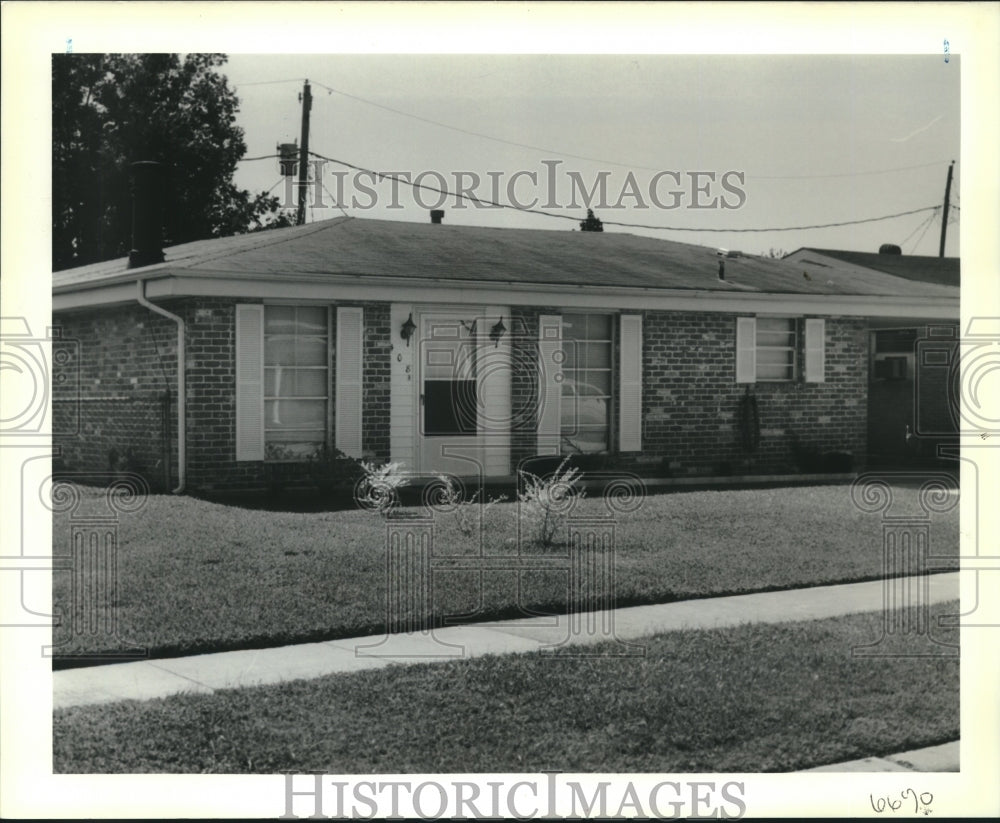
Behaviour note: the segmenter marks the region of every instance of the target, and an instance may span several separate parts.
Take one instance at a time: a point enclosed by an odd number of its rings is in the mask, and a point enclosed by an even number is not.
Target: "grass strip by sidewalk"
[[[555,769],[566,772],[755,772],[786,771],[938,744],[959,737],[959,657],[900,657],[929,647],[900,632],[879,648],[882,657],[854,657],[851,648],[875,642],[882,636],[882,612],[815,621],[674,632],[643,639],[645,657],[562,657],[532,652],[434,664],[404,665],[276,685],[60,710],[53,716],[54,771],[58,773],[267,773],[318,770],[341,774],[527,772]],[[955,644],[959,630],[937,628],[936,616],[958,613],[958,601],[930,608],[932,635]]]
[[[152,496],[140,510],[121,516],[118,529],[116,617],[119,643],[102,634],[75,630],[70,619],[54,630],[57,656],[112,651],[124,646],[145,647],[153,657],[270,646],[385,632],[387,602],[386,525],[367,512],[281,513],[247,510],[185,497]],[[872,579],[884,575],[882,518],[853,506],[848,486],[825,486],[743,491],[711,491],[648,496],[636,510],[617,514],[615,525],[615,605],[622,606]],[[430,616],[439,622],[447,615],[466,614],[471,621],[519,616],[525,609],[565,613],[569,599],[568,562],[562,570],[519,572],[516,503],[494,505],[480,545],[460,532],[453,516],[436,514],[434,528],[435,570],[431,587]],[[103,494],[84,489],[79,511],[54,515],[53,554],[67,554],[75,517],[102,511]],[[932,555],[958,556],[958,508],[928,517]],[[55,571],[53,577],[53,604],[63,615],[72,614],[73,580],[69,571]],[[449,568],[481,551],[485,557],[510,557],[509,567],[482,574]],[[923,514],[915,489],[893,488],[893,512]],[[606,501],[596,497],[581,500],[574,514],[584,518],[607,515]],[[565,547],[547,551],[521,542],[523,555],[567,556]],[[416,608],[399,616],[418,620],[425,615]]]

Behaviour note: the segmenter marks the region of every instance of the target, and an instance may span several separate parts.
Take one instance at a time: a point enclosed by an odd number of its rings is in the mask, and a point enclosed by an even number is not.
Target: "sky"
[[[326,188],[309,221],[342,216],[427,222],[429,208],[442,207],[447,224],[573,230],[586,213],[587,196],[606,229],[755,253],[806,246],[876,252],[882,243],[900,244],[905,254],[938,255],[941,208],[865,224],[775,232],[692,231],[802,227],[879,217],[942,205],[949,163],[956,160],[946,247],[947,256],[958,256],[961,211],[960,56],[934,55],[423,55],[254,55],[230,53],[224,72],[238,93],[248,158],[274,153],[276,144],[299,139],[302,83],[308,78],[312,88],[310,150],[368,170],[406,174],[427,186],[455,191],[456,183],[478,198],[531,206],[562,218],[485,207],[409,188],[329,162],[318,170]],[[275,159],[242,162],[235,179],[239,186],[288,197]],[[633,228],[609,223],[636,224],[658,228]]]

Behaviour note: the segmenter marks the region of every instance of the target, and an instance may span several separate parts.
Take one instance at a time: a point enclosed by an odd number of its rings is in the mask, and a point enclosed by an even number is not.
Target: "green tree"
[[[164,164],[163,213],[165,245],[245,232],[290,222],[279,210],[279,198],[239,189],[231,182],[238,162],[246,151],[242,129],[235,125],[239,101],[225,76],[216,70],[228,60],[224,54],[69,54],[52,56],[52,168],[53,266],[56,270],[127,255],[131,242],[131,201],[129,164],[138,160],[154,160]]]
[[[603,232],[603,222],[595,216],[593,210],[588,208],[586,219],[579,224],[581,231]]]

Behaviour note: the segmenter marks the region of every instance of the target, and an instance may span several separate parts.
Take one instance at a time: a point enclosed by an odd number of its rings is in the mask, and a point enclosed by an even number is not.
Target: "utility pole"
[[[298,199],[297,224],[302,226],[305,222],[308,179],[309,149],[309,123],[312,98],[310,84],[306,79],[301,97],[302,105],[302,118],[298,182]]]
[[[948,171],[943,207],[941,233],[940,237],[939,258],[943,258],[945,251],[945,244],[948,221],[950,192],[953,176],[953,171],[954,161],[952,161]]]

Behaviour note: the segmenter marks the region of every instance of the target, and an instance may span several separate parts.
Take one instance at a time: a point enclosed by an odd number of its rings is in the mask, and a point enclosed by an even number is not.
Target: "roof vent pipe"
[[[441,224],[445,213],[444,210],[436,210],[430,210],[431,224]]]
[[[128,268],[132,269],[163,262],[165,258],[162,246],[162,198],[161,167],[159,163],[152,161],[139,161],[131,164],[132,178],[132,248],[129,254]]]
[[[882,255],[901,255],[901,247],[897,245],[887,243],[881,245],[878,253]]]

